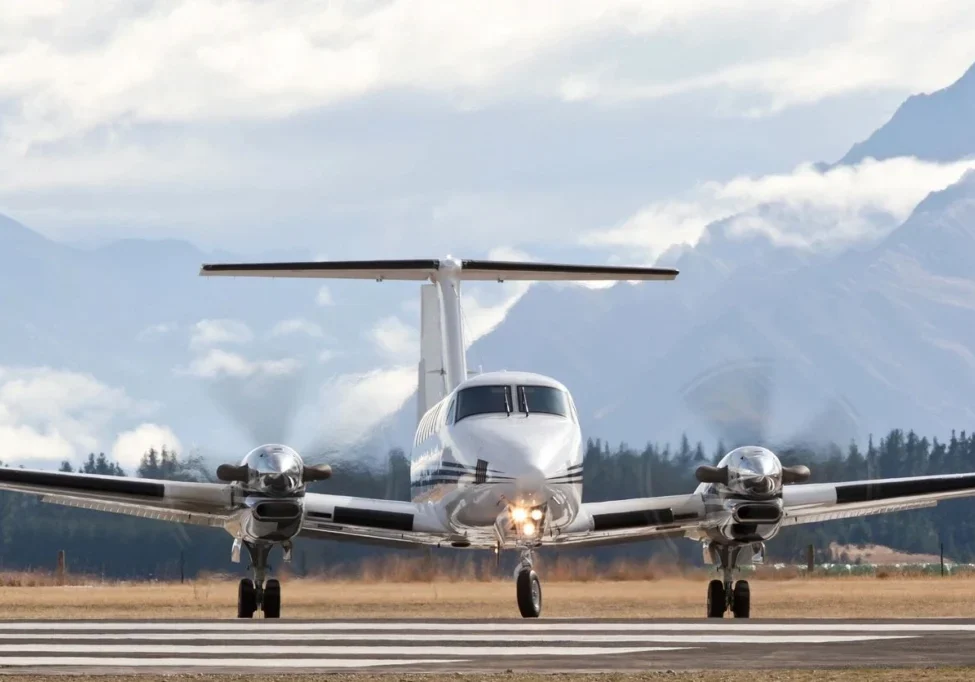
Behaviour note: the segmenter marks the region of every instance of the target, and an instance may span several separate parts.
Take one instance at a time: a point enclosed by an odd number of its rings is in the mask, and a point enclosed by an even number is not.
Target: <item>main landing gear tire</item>
[[[261,607],[265,618],[280,618],[281,594],[280,582],[276,579],[269,579],[265,585]]]
[[[744,580],[739,580],[734,587],[732,599],[732,610],[735,618],[750,618],[750,590],[748,582]]]
[[[516,582],[516,591],[518,604],[521,615],[526,618],[536,618],[540,616],[542,604],[542,595],[540,582],[536,574],[533,570],[523,570],[518,574]]]
[[[721,580],[711,580],[708,586],[707,605],[707,618],[723,618],[726,607],[726,596],[724,586]]]
[[[257,597],[254,583],[251,579],[245,578],[240,581],[238,592],[238,603],[237,614],[238,618],[252,618],[257,609]]]

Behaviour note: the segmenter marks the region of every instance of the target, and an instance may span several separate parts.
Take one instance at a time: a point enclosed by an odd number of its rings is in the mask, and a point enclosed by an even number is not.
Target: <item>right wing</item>
[[[166,481],[150,479],[43,471],[14,468],[0,468],[0,489],[38,496],[42,502],[188,524],[222,527],[232,519],[235,509],[231,485],[221,484]]]
[[[921,508],[931,507],[944,500],[975,496],[975,473],[956,474],[825,483],[790,485],[783,488],[784,526],[810,523]]]
[[[589,546],[613,544],[668,537],[681,537],[704,526],[707,519],[703,496],[695,493],[680,495],[629,499],[590,503],[583,503],[575,520],[553,538],[543,538],[543,544],[557,546]]]

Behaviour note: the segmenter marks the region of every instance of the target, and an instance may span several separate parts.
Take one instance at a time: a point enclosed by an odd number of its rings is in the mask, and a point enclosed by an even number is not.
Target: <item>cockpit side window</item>
[[[518,408],[520,412],[552,414],[571,418],[571,411],[566,393],[560,389],[547,386],[524,385],[518,387]]]
[[[487,385],[483,386],[474,386],[460,390],[456,396],[456,406],[455,423],[467,417],[482,414],[496,413],[509,414],[512,409],[512,405],[510,387],[506,385]]]

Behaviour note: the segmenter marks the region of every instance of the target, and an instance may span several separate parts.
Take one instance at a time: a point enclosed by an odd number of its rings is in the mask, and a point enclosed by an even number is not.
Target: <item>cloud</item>
[[[193,360],[188,368],[176,371],[204,378],[233,377],[241,378],[256,376],[280,376],[294,374],[301,366],[297,360],[288,358],[275,360],[257,361],[252,361],[241,355],[218,349],[212,349],[204,355]]]
[[[150,403],[133,399],[122,389],[110,387],[87,374],[41,367],[37,368],[0,368],[0,452],[4,461],[37,462],[45,465],[99,451],[117,421],[134,417],[139,418],[150,414],[155,408]]]
[[[190,343],[191,347],[196,349],[225,344],[243,344],[248,343],[255,337],[249,327],[241,321],[229,319],[206,319],[198,322],[194,325]]]
[[[276,324],[271,331],[269,336],[273,337],[288,336],[298,334],[303,334],[315,338],[320,338],[325,335],[321,327],[315,323],[304,319],[297,318],[282,321]]]
[[[169,323],[160,323],[147,327],[138,333],[137,338],[141,340],[169,334],[177,329],[177,325]]]
[[[0,9],[0,96],[18,103],[5,122],[7,143],[18,149],[78,136],[109,126],[287,116],[375,93],[408,89],[441,94],[461,109],[502,98],[538,96],[612,101],[667,96],[696,89],[722,87],[769,94],[772,103],[789,104],[858,89],[888,87],[915,89],[943,85],[947,74],[967,66],[972,57],[974,19],[965,0],[865,3],[858,0],[722,1],[579,0],[535,3],[501,0],[457,6],[433,0],[406,0],[350,5],[284,0],[275,3],[196,1],[117,3],[77,0],[58,9]]]
[[[404,361],[418,361],[420,350],[419,333],[418,328],[407,325],[397,317],[393,316],[381,319],[369,332],[368,336],[380,354],[389,359]]]
[[[130,474],[138,468],[144,453],[153,448],[158,451],[165,447],[171,451],[175,451],[182,454],[182,444],[171,428],[151,423],[144,423],[133,429],[119,434],[111,450],[112,457]]]
[[[316,297],[316,303],[320,306],[329,306],[334,305],[334,300],[331,291],[326,285],[322,285],[318,290]]]
[[[780,244],[802,247],[843,245],[878,237],[904,220],[926,195],[955,183],[969,168],[975,168],[975,160],[941,164],[904,157],[880,161],[868,159],[854,166],[840,166],[823,172],[806,163],[785,174],[735,178],[725,183],[711,182],[699,186],[685,199],[651,203],[618,227],[591,232],[582,238],[583,245],[641,250],[645,253],[658,255],[674,243],[696,243],[709,223],[730,218],[729,230],[733,234],[761,233]]]
[[[385,369],[377,369],[366,373],[341,375],[331,380],[321,389],[318,409],[323,432],[328,434],[331,441],[338,446],[359,443],[381,421],[401,408],[416,389],[417,376],[415,365]]]

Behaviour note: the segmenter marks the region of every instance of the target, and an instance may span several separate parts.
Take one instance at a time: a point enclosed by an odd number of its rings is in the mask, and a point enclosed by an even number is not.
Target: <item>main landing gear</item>
[[[521,615],[526,618],[536,618],[540,616],[542,604],[542,595],[540,581],[533,569],[533,554],[531,549],[527,548],[522,550],[521,561],[515,572],[517,601]]]
[[[252,618],[257,610],[262,610],[265,618],[280,618],[281,592],[280,582],[276,579],[265,580],[268,567],[268,556],[273,545],[264,543],[258,544],[245,543],[251,559],[251,568],[254,573],[254,579],[245,578],[240,581],[238,591],[238,618]]]
[[[720,562],[720,566],[723,576],[723,580],[711,580],[708,586],[707,603],[707,618],[723,618],[726,611],[731,611],[735,618],[750,618],[750,590],[748,582],[744,580],[733,581],[733,573],[737,565],[739,555],[741,548],[717,547],[715,553]]]

